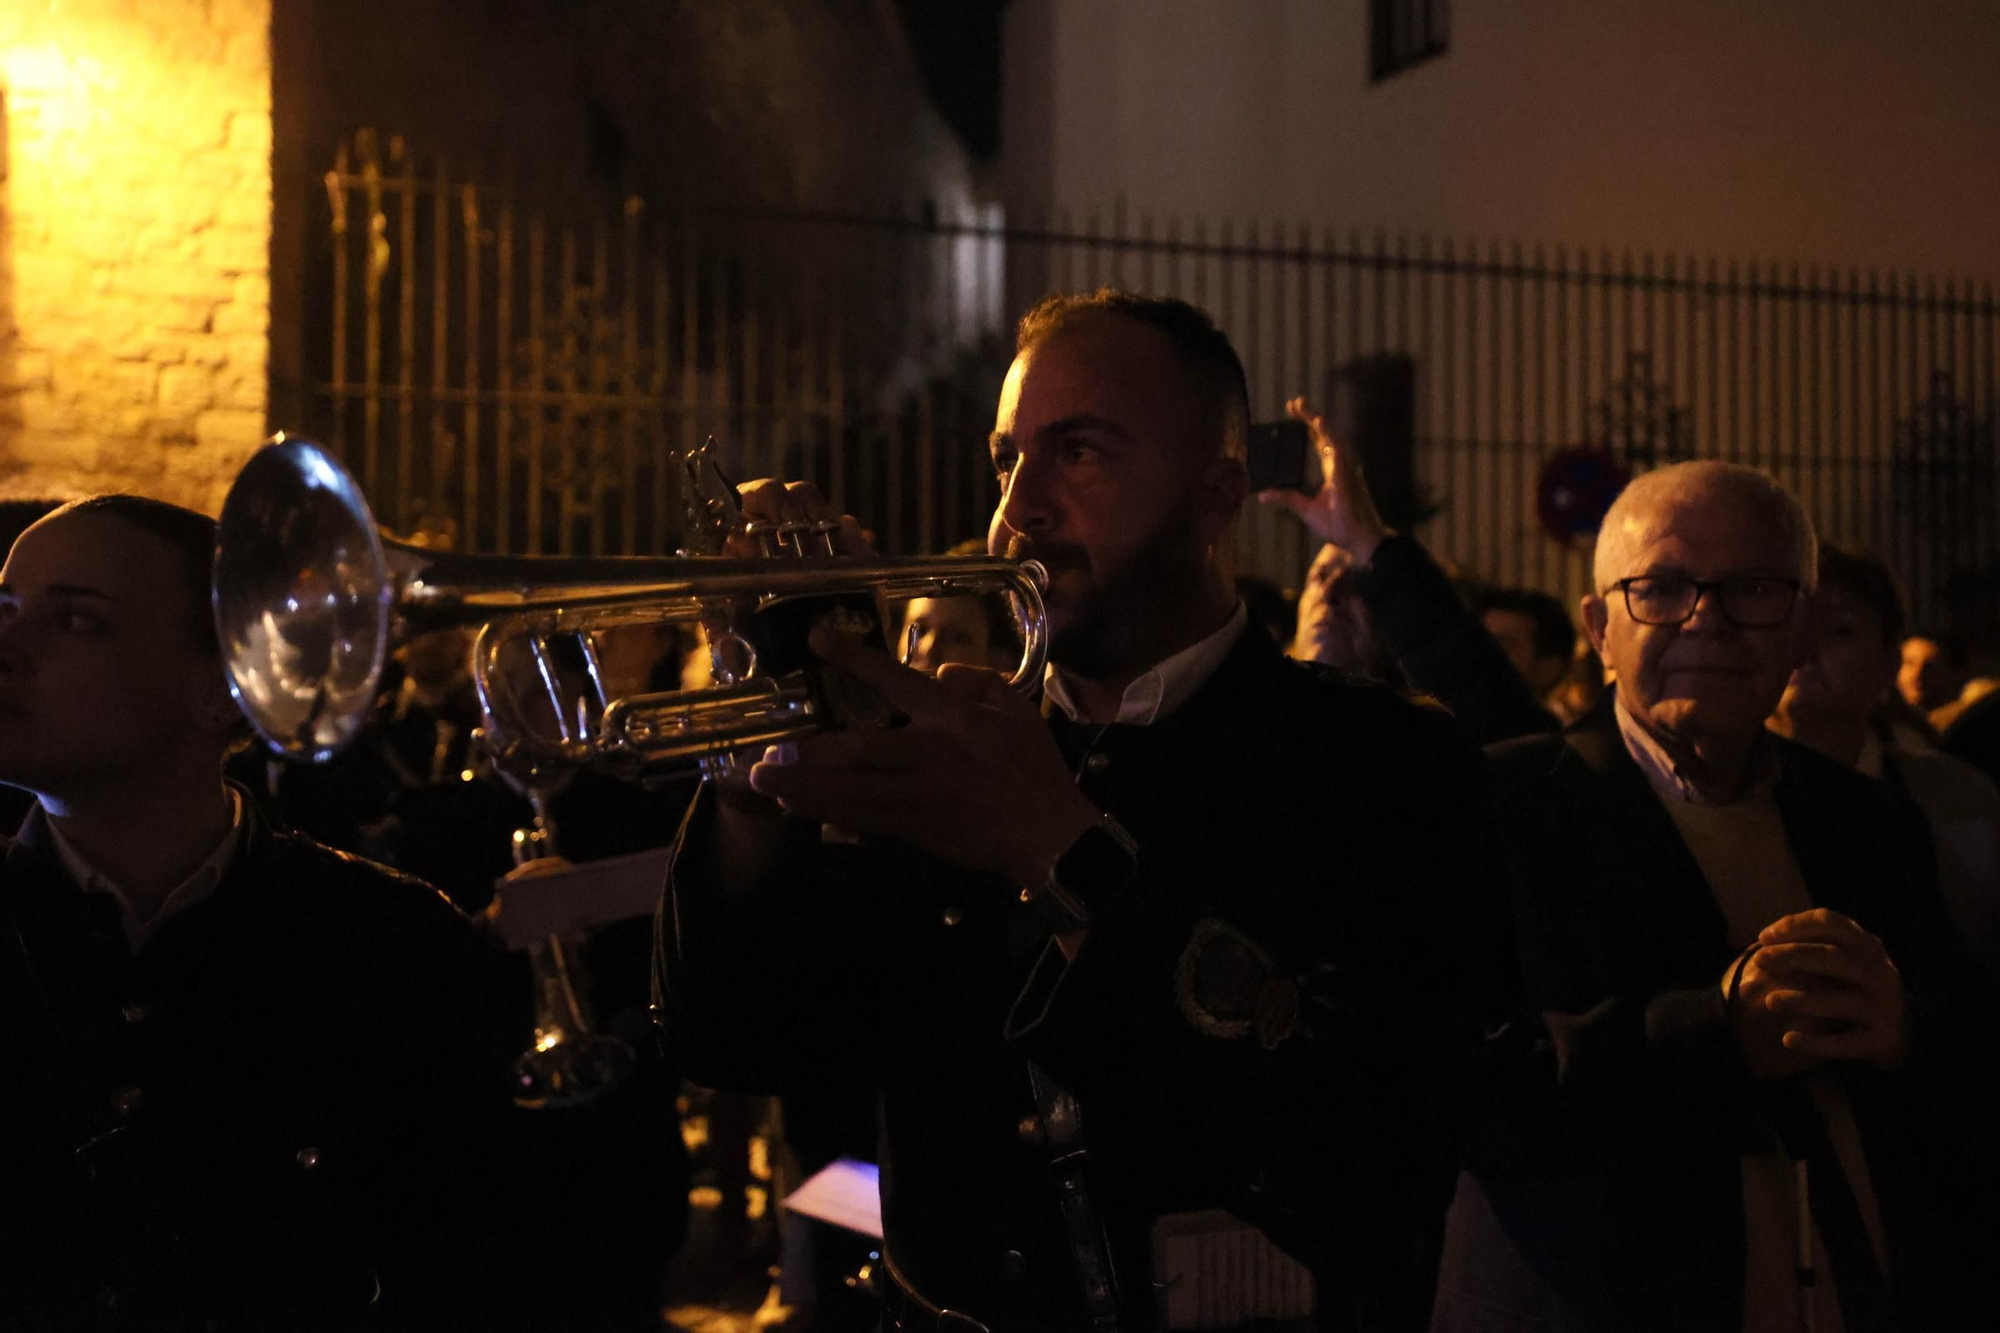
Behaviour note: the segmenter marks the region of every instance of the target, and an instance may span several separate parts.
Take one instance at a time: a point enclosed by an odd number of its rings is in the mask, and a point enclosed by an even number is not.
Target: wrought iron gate
[[[1675,457],[1720,456],[1768,468],[1799,492],[1828,538],[1882,552],[1909,582],[1918,621],[1992,630],[2000,508],[1994,467],[1998,307],[1991,284],[1875,272],[1330,231],[1316,225],[1055,217],[1035,226],[984,216],[656,213],[633,201],[552,221],[498,189],[415,169],[402,148],[361,134],[325,177],[330,250],[314,429],[345,453],[391,525],[449,524],[467,549],[535,552],[671,550],[674,481],[662,453],[714,433],[737,473],[810,478],[865,521],[890,551],[936,550],[982,531],[994,497],[983,446],[1017,314],[1044,291],[1118,284],[1184,296],[1212,310],[1244,355],[1256,413],[1273,416],[1289,394],[1321,392],[1334,368],[1386,352],[1415,362],[1415,476],[1437,507],[1421,535],[1470,574],[1575,595],[1587,580],[1587,555],[1547,536],[1536,516],[1536,479],[1548,456],[1567,445],[1600,444],[1637,471]],[[1311,552],[1288,518],[1257,510],[1243,519],[1244,568],[1295,584]]]

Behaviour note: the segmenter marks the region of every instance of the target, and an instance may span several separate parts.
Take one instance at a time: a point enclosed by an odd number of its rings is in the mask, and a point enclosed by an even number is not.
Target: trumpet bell
[[[310,442],[279,437],[252,457],[232,487],[221,514],[213,582],[213,607],[229,688],[244,713],[270,748],[290,758],[320,763],[347,745],[365,721],[382,677],[396,586],[380,539],[358,485],[348,473]]]

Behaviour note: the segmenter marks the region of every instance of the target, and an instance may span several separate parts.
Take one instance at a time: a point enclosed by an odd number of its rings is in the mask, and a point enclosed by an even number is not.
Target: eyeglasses
[[[1787,622],[1795,608],[1802,586],[1799,581],[1759,575],[1744,575],[1710,582],[1676,575],[1658,575],[1620,579],[1611,586],[1623,594],[1629,616],[1639,623],[1652,626],[1678,626],[1690,620],[1704,594],[1713,593],[1723,617],[1739,629],[1771,628]]]

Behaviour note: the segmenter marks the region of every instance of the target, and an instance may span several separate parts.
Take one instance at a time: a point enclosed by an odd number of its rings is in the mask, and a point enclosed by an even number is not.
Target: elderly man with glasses
[[[1617,687],[1602,707],[1560,735],[1530,737],[1492,749],[1512,852],[1524,1012],[1493,1044],[1493,1097],[1454,1200],[1435,1318],[1436,1329],[1928,1329],[1978,1326],[1972,1255],[1993,1253],[1984,1050],[1991,1048],[1979,980],[1951,942],[1921,817],[1897,794],[1763,728],[1810,643],[1815,534],[1796,500],[1763,472],[1706,461],[1664,468],[1635,480],[1606,515],[1581,616]]]

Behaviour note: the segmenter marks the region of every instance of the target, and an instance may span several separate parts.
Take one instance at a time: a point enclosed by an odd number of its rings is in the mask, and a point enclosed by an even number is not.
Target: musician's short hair
[[[196,647],[206,653],[220,656],[219,640],[211,608],[211,579],[218,524],[203,513],[155,499],[128,494],[115,493],[94,495],[62,505],[48,516],[53,518],[73,513],[101,514],[117,518],[161,540],[174,552],[174,571],[185,594],[185,624]]]
[[[1716,499],[1744,503],[1774,525],[1787,549],[1787,573],[1810,591],[1817,582],[1817,539],[1812,521],[1794,495],[1770,474],[1754,467],[1714,460],[1697,460],[1668,465],[1640,475],[1624,488],[1605,515],[1596,540],[1593,563],[1593,586],[1600,595],[1629,574],[1630,546],[1643,528],[1644,516],[1661,503]]]
[[[1017,354],[1028,352],[1062,330],[1082,320],[1109,315],[1123,317],[1149,326],[1164,334],[1192,376],[1208,406],[1219,455],[1242,460],[1246,453],[1250,415],[1247,379],[1242,363],[1230,340],[1205,310],[1179,299],[1132,292],[1106,286],[1087,293],[1059,293],[1045,297],[1022,317],[1017,330]]]

